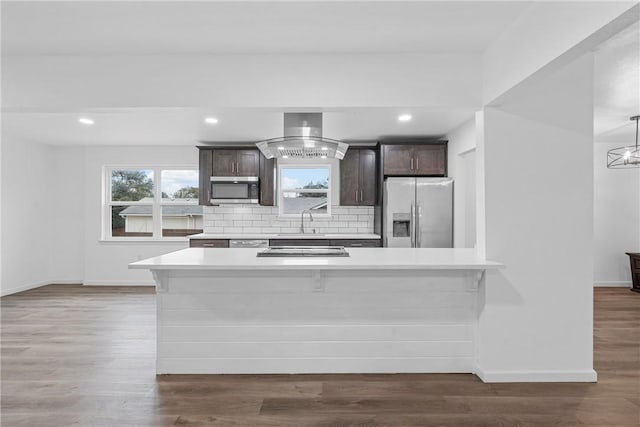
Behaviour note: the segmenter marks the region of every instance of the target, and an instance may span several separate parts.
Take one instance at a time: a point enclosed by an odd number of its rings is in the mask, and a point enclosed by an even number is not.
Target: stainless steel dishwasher
[[[269,247],[269,241],[262,239],[231,239],[229,242],[229,248],[265,248]]]

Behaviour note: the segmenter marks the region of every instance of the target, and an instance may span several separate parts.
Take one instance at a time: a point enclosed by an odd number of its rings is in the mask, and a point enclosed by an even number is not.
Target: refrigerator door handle
[[[421,247],[421,231],[420,220],[422,212],[421,206],[417,204],[416,221],[416,247]]]
[[[409,227],[411,243],[412,248],[416,247],[415,242],[415,220],[416,216],[415,215],[415,207],[412,203],[411,205],[410,222]]]

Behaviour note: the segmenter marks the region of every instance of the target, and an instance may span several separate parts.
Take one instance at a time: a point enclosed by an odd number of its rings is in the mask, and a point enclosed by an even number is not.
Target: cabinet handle
[[[349,246],[354,247],[361,247],[364,245],[361,243],[353,243]]]
[[[355,194],[355,200],[357,203],[358,199],[358,192],[356,189]]]
[[[419,160],[420,159],[416,158],[416,170],[420,169],[419,168]]]
[[[211,243],[205,243],[201,245],[204,247],[215,247],[215,244]]]
[[[239,172],[239,164],[240,163],[236,162],[236,174],[240,173]]]
[[[413,158],[411,158],[410,161],[410,168],[411,170],[415,169],[413,167]]]
[[[234,162],[232,162],[231,165],[231,173],[235,172],[234,171]]]
[[[363,201],[363,192],[361,189],[360,194],[360,201]]]

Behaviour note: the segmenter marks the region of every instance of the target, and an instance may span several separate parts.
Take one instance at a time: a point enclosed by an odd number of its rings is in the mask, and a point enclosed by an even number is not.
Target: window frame
[[[314,217],[323,218],[327,218],[331,217],[331,199],[333,183],[332,176],[332,165],[329,163],[312,163],[306,164],[287,163],[283,164],[278,164],[277,168],[278,172],[277,178],[278,199],[278,217],[287,218],[299,218],[302,213],[288,214],[283,212],[284,207],[283,198],[284,192],[290,192],[292,191],[310,193],[326,193],[327,197],[327,209],[326,213],[312,213]],[[283,179],[282,178],[282,169],[328,169],[328,180],[329,184],[327,190],[321,189],[289,190],[282,188]]]
[[[199,175],[199,167],[193,164],[177,165],[166,165],[134,164],[129,163],[125,164],[111,164],[102,166],[102,194],[101,241],[108,242],[181,242],[188,241],[188,236],[182,236],[162,237],[162,205],[178,206],[183,206],[199,205],[199,199],[195,197],[194,201],[180,203],[172,202],[167,203],[162,197],[162,171],[173,170],[193,170]],[[153,202],[129,201],[112,201],[112,174],[113,170],[148,170],[153,171]],[[152,206],[152,236],[112,236],[111,212],[112,206],[133,206],[131,205],[146,206]]]

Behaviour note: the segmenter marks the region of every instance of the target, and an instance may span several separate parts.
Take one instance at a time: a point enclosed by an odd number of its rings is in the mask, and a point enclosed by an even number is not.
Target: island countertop
[[[128,264],[129,268],[138,269],[165,270],[341,270],[481,270],[502,268],[503,264],[479,257],[474,249],[452,248],[348,248],[349,257],[256,257],[257,252],[264,249],[242,248],[189,248]]]

